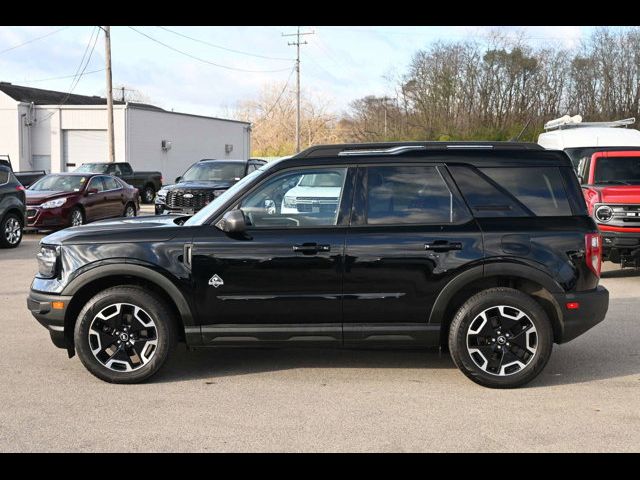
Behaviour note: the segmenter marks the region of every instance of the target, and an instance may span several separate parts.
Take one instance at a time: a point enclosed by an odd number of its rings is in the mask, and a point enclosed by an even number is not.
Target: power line
[[[49,81],[65,79],[74,77],[77,75],[75,74],[71,75],[69,75],[56,77],[52,77],[40,79],[32,80],[26,80],[22,82],[24,83],[35,83]],[[104,71],[105,69],[103,68],[99,69],[90,71],[84,73],[84,75],[87,75]]]
[[[274,103],[269,109],[262,119],[264,119],[268,118],[271,113],[279,103],[282,97],[288,86],[293,73],[295,70],[295,68],[293,68],[290,73],[282,90]]]
[[[94,27],[88,42],[85,48],[84,52],[73,79],[69,90],[63,99],[55,108],[59,108],[67,102],[83,75],[90,61],[99,37],[99,31],[97,27]],[[52,117],[56,113],[55,111],[40,121],[45,121]],[[91,43],[93,39],[93,44],[89,53],[87,58],[87,52]],[[95,33],[95,39],[93,38]],[[85,58],[87,59],[85,63]]]
[[[23,46],[45,38],[50,36],[54,34],[69,28],[70,27],[66,26],[59,29],[53,31],[46,34],[29,40],[17,45],[15,45],[6,49],[0,51],[0,55]]]
[[[219,64],[206,60],[183,51],[176,48],[152,37],[145,33],[131,26],[129,28],[155,42],[160,44],[169,49],[193,59],[213,66],[230,70],[243,72],[254,73],[275,73],[279,72],[288,71],[290,68],[271,70],[252,70],[233,67],[228,66]]]
[[[157,27],[174,34],[191,40],[200,43],[216,48],[231,52],[254,57],[273,60],[288,61],[292,61],[295,59],[279,57],[274,57],[246,52],[229,48],[211,43],[203,40],[194,38],[176,31],[170,29],[163,26],[159,26]]]

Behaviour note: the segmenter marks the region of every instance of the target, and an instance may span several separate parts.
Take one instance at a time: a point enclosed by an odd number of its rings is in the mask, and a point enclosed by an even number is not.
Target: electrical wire
[[[22,82],[24,83],[35,83],[48,81],[65,79],[74,77],[77,75],[75,74],[71,75],[70,75],[55,77],[46,78],[33,80],[26,80]],[[99,69],[90,71],[84,73],[84,75],[88,75],[91,74],[105,71],[104,67],[103,69]]]
[[[99,37],[99,31],[97,27],[94,27],[88,42],[85,48],[84,52],[73,79],[69,90],[61,102],[54,108],[57,109],[64,105],[68,100],[84,74],[87,67],[90,61]],[[54,111],[39,122],[44,122],[53,116],[56,112]],[[93,44],[89,53],[88,58],[87,56],[87,52],[93,40]],[[95,39],[93,38],[95,33]],[[87,59],[85,63],[85,58]]]
[[[272,70],[255,70],[245,69],[218,64],[201,58],[178,49],[159,40],[131,26],[128,27],[128,28],[165,47],[176,52],[188,57],[207,64],[220,68],[236,71],[251,73],[275,73],[280,72],[287,71],[290,69],[288,68]]]
[[[191,37],[163,26],[159,26],[157,27],[174,34],[191,40],[200,43],[216,48],[231,52],[254,57],[273,60],[288,61],[294,61],[294,59],[288,58],[278,57],[274,57],[246,52],[225,47],[218,45],[199,39]]]
[[[282,90],[274,103],[269,109],[265,115],[259,120],[262,120],[267,119],[271,113],[279,103],[290,82],[292,75],[295,70],[295,66],[291,71]]]
[[[23,46],[45,38],[50,36],[54,34],[69,28],[69,26],[66,26],[59,29],[53,31],[46,34],[29,40],[17,45],[15,45],[6,49],[0,51],[0,55]]]

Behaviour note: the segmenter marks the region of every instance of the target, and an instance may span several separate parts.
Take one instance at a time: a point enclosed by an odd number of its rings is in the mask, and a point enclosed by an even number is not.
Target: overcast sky
[[[169,26],[169,30],[155,26],[135,27],[112,26],[113,83],[141,90],[155,104],[167,109],[196,114],[222,116],[239,101],[255,96],[266,83],[289,81],[293,87],[296,75],[291,75],[296,47],[286,45],[294,37],[282,37],[281,33],[293,33],[297,27],[197,27]],[[499,29],[507,34],[523,33],[532,45],[550,44],[574,47],[596,27],[565,26],[543,27],[386,27],[362,26],[350,27],[306,26],[301,30],[315,33],[304,37],[308,44],[301,46],[302,88],[322,93],[337,111],[345,110],[351,100],[370,94],[383,94],[389,91],[387,76],[404,72],[414,52],[437,41],[472,40],[483,41],[489,31]],[[68,92],[85,51],[91,51],[93,26],[0,27],[0,81]],[[104,96],[105,75],[104,70],[104,41],[101,33],[83,76],[75,86],[74,93]]]

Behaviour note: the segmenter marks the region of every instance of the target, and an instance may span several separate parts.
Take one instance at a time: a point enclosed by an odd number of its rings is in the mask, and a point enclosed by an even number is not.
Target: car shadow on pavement
[[[625,278],[640,277],[640,268],[620,268],[622,269],[602,271],[601,276],[602,279]]]
[[[180,344],[165,367],[150,381],[155,382],[168,382],[225,377],[297,369],[321,368],[333,369],[337,368],[364,369],[396,368],[401,369],[456,369],[448,352],[439,353],[438,349],[383,349],[291,348],[202,348],[189,352]]]

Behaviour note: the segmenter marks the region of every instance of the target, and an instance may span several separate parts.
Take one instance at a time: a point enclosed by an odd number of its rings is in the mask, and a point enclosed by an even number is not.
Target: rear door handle
[[[301,245],[294,245],[292,248],[294,252],[299,252],[308,255],[315,254],[321,252],[330,252],[330,245],[319,245],[316,243],[305,243]]]
[[[463,247],[461,242],[450,242],[442,240],[438,240],[429,243],[425,243],[424,248],[428,251],[439,252],[443,252],[455,250],[462,250]]]

